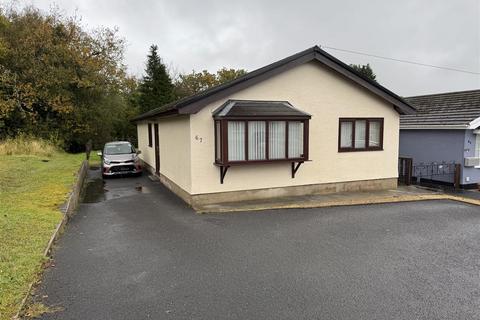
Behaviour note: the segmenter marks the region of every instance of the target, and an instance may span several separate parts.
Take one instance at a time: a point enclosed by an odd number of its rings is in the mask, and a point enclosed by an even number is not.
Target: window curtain
[[[378,121],[370,121],[369,124],[369,147],[380,147],[381,123]]]
[[[266,125],[264,121],[248,121],[248,160],[266,160],[266,145],[265,147],[266,141]]]
[[[353,130],[353,123],[351,122],[341,122],[340,125],[341,126],[340,131],[341,131],[340,144],[341,148],[350,148],[354,146],[352,146]]]
[[[288,158],[298,158],[302,157],[303,153],[303,122],[297,121],[290,121],[288,127]]]
[[[286,140],[285,142],[286,134],[286,121],[270,121],[269,124],[269,159],[281,159],[285,158],[285,148]]]
[[[228,121],[228,161],[245,161],[245,122],[241,121]]]
[[[366,146],[366,120],[359,120],[355,121],[355,140],[354,144],[355,148],[365,148]]]

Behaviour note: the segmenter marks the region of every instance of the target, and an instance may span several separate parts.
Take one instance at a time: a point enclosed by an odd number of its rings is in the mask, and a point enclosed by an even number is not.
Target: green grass
[[[89,164],[93,167],[94,166],[100,166],[101,162],[101,158],[97,153],[101,151],[92,151],[90,154]]]
[[[55,151],[47,156],[33,155],[10,155],[0,154],[0,319],[10,319],[16,312],[31,282],[37,280],[42,269],[44,251],[51,236],[62,217],[59,207],[64,203],[75,179],[76,174],[85,155],[81,154],[74,155]]]
[[[21,135],[14,138],[8,138],[4,140],[0,141],[0,155],[34,155],[48,157],[52,156],[55,152],[59,151],[53,142],[43,139],[25,135]]]

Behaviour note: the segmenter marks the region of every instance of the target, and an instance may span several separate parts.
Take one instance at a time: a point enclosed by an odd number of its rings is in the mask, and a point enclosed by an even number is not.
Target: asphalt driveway
[[[158,183],[144,176],[139,178],[111,179],[103,186],[100,179],[92,181],[87,199],[68,226],[54,254],[55,265],[47,270],[38,292],[38,297],[47,305],[61,307],[64,311],[43,315],[44,319],[322,319],[480,319],[480,211],[478,207],[449,201],[435,201],[314,209],[299,209],[211,215],[198,215]]]

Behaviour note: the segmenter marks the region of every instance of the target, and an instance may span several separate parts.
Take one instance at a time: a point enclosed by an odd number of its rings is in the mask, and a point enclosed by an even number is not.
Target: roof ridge
[[[480,89],[471,89],[469,90],[453,91],[449,92],[433,93],[420,95],[404,97],[406,99],[421,97],[436,96],[446,95],[462,93],[473,92],[479,92],[480,94]]]
[[[375,81],[370,80],[355,70],[347,64],[315,45],[314,46],[254,70],[244,75],[232,80],[170,103],[159,107],[134,117],[131,121],[138,121],[164,113],[167,114],[186,114],[195,113],[203,107],[201,100],[210,99],[223,91],[235,87],[247,86],[252,85],[255,78],[259,79],[272,73],[276,70],[283,70],[286,68],[314,60],[318,60],[328,67],[333,69],[341,74],[389,102],[393,104],[398,112],[411,113],[416,109],[396,94]]]

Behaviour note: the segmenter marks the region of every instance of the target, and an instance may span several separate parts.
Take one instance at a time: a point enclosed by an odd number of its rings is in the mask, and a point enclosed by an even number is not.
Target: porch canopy
[[[259,118],[279,118],[310,119],[311,115],[296,108],[286,101],[271,101],[249,100],[229,100],[213,112],[213,116],[215,119],[230,118],[249,118],[254,117]]]

